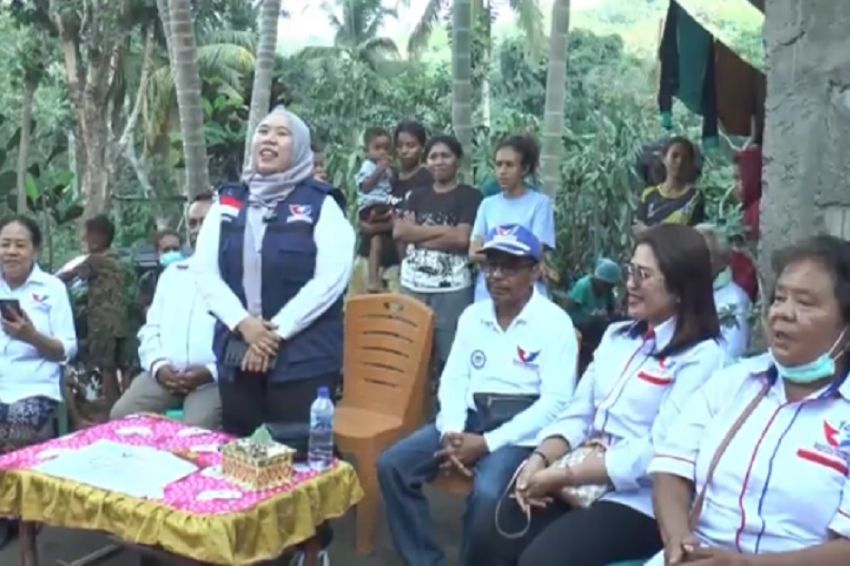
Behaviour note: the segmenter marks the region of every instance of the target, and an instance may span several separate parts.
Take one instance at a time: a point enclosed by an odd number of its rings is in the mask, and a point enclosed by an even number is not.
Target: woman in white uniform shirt
[[[767,315],[768,354],[728,367],[713,378],[686,404],[667,439],[659,445],[649,471],[653,473],[655,509],[665,545],[666,564],[779,566],[783,565],[844,566],[850,563],[850,507],[850,391],[848,351],[850,347],[850,243],[830,236],[820,236],[780,252],[775,262],[778,281]],[[660,554],[651,564],[664,564]],[[691,507],[701,514],[689,518]]]
[[[712,297],[712,280],[708,250],[702,237],[693,228],[670,224],[651,228],[641,233],[628,268],[628,312],[633,321],[614,324],[607,330],[564,415],[540,433],[540,443],[523,468],[516,485],[516,497],[520,506],[545,507],[532,511],[530,531],[519,566],[604,565],[617,561],[647,558],[663,546],[652,514],[651,487],[645,471],[654,452],[653,444],[664,438],[684,403],[723,362],[723,353],[718,341],[720,332]],[[605,484],[611,488],[587,508],[569,507],[554,496],[561,488]],[[608,446],[603,455],[591,456],[571,468],[551,465],[589,440],[598,440]]]
[[[64,284],[57,278],[42,271],[35,262],[41,242],[40,228],[32,219],[24,216],[15,216],[0,223],[0,300],[4,300],[0,336],[0,454],[43,440],[48,434],[48,422],[61,398],[60,381],[60,362],[76,355],[77,343],[70,303]]]

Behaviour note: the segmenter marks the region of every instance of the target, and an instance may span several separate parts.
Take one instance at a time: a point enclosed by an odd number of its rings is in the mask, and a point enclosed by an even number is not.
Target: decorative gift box
[[[295,450],[283,444],[275,442],[265,426],[261,426],[251,437],[234,440],[222,446],[222,473],[225,478],[244,488],[252,490],[261,490],[270,489],[290,482],[292,475],[292,466]]]

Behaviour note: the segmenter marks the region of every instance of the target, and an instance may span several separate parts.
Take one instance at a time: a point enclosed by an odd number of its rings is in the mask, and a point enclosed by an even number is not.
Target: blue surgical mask
[[[777,361],[771,350],[771,357],[779,375],[785,380],[791,383],[802,385],[810,384],[825,379],[834,375],[836,371],[836,360],[844,354],[842,350],[837,356],[833,357],[834,350],[843,339],[846,329],[844,329],[828,351],[823,353],[814,360],[808,363],[792,367],[786,366]]]
[[[170,265],[183,259],[183,255],[181,251],[177,250],[173,250],[165,253],[160,256],[159,261],[160,265],[164,268],[168,267]]]

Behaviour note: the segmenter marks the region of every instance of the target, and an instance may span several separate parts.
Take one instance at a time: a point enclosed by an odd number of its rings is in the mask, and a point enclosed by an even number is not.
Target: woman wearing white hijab
[[[331,195],[332,187],[313,178],[313,157],[309,129],[297,115],[278,107],[262,120],[253,137],[251,159],[240,183],[222,186],[199,235],[193,266],[199,288],[213,314],[218,318],[214,348],[217,358],[224,430],[237,435],[247,435],[264,422],[308,422],[310,406],[320,386],[333,390],[340,378],[342,362],[342,297],[350,278],[355,235],[344,214]]]

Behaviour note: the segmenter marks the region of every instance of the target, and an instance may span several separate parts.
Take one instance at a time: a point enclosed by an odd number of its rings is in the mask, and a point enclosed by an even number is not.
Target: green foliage
[[[353,201],[353,180],[362,152],[361,132],[368,126],[380,126],[390,129],[401,119],[418,119],[432,132],[446,131],[450,123],[450,72],[444,65],[434,68],[417,63],[400,66],[389,76],[376,72],[367,64],[353,59],[314,59],[296,55],[282,61],[276,81],[285,88],[280,98],[310,125],[314,140],[324,151],[329,172],[334,183],[348,193],[349,201]]]
[[[573,28],[570,38],[563,144],[562,187],[555,202],[558,233],[557,267],[572,276],[588,268],[599,254],[625,258],[631,244],[631,224],[638,188],[631,171],[641,145],[662,136],[656,116],[652,66],[660,19],[668,0],[598,0],[593,9],[573,7],[573,23],[590,25],[597,33]],[[330,178],[354,203],[354,176],[362,157],[362,131],[373,124],[391,129],[401,120],[418,119],[433,133],[451,132],[451,75],[445,44],[440,45],[441,56],[411,61],[398,60],[395,44],[380,36],[380,29],[395,13],[377,0],[337,0],[325,4],[336,33],[335,47],[311,49],[277,61],[272,98],[285,103],[309,123],[316,143],[323,149]],[[68,132],[72,130],[61,55],[45,21],[39,25],[44,50],[30,61],[21,57],[33,35],[0,11],[0,30],[7,39],[0,47],[0,140],[0,208],[6,204],[3,188],[14,188],[17,142],[12,143],[20,126],[22,81],[30,71],[38,72],[34,131],[30,163],[39,165],[29,176],[30,202],[55,230],[57,262],[78,249],[76,232],[67,219],[78,203],[69,178]],[[510,0],[497,8],[512,11],[522,32],[504,39],[493,32],[497,4],[474,1],[482,16],[475,19],[475,85],[490,85],[490,126],[475,128],[471,182],[479,183],[491,175],[492,149],[498,138],[515,133],[538,134],[544,108],[547,59],[536,40],[544,37],[537,1]],[[199,45],[205,130],[213,183],[239,177],[255,46],[256,4],[242,0],[198,0],[193,4]],[[183,204],[173,196],[180,166],[179,137],[171,79],[154,0],[133,0],[135,27],[122,70],[128,95],[132,96],[140,75],[141,29],[152,24],[158,29],[155,67],[145,99],[138,134],[141,160],[155,192],[153,201],[116,199],[112,214],[119,228],[117,245],[126,248],[151,235],[155,218],[175,226]],[[723,153],[708,157],[700,184],[707,195],[710,217],[721,220],[730,235],[740,232],[740,215],[730,194],[731,172]],[[443,34],[448,1],[431,0],[418,27],[421,50],[431,30]],[[132,167],[122,158],[117,165],[115,185],[123,195],[138,199],[143,193]],[[698,119],[677,114],[677,131],[693,132]],[[742,41],[760,42],[748,29],[740,29]],[[484,101],[475,101],[480,123]]]
[[[381,62],[390,59],[398,59],[399,49],[393,40],[378,35],[387,18],[395,18],[397,14],[396,10],[384,6],[383,0],[340,0],[336,2],[325,1],[322,6],[334,31],[334,48],[309,48],[304,51],[314,57],[323,57],[341,53],[349,58],[366,64],[374,68]]]

